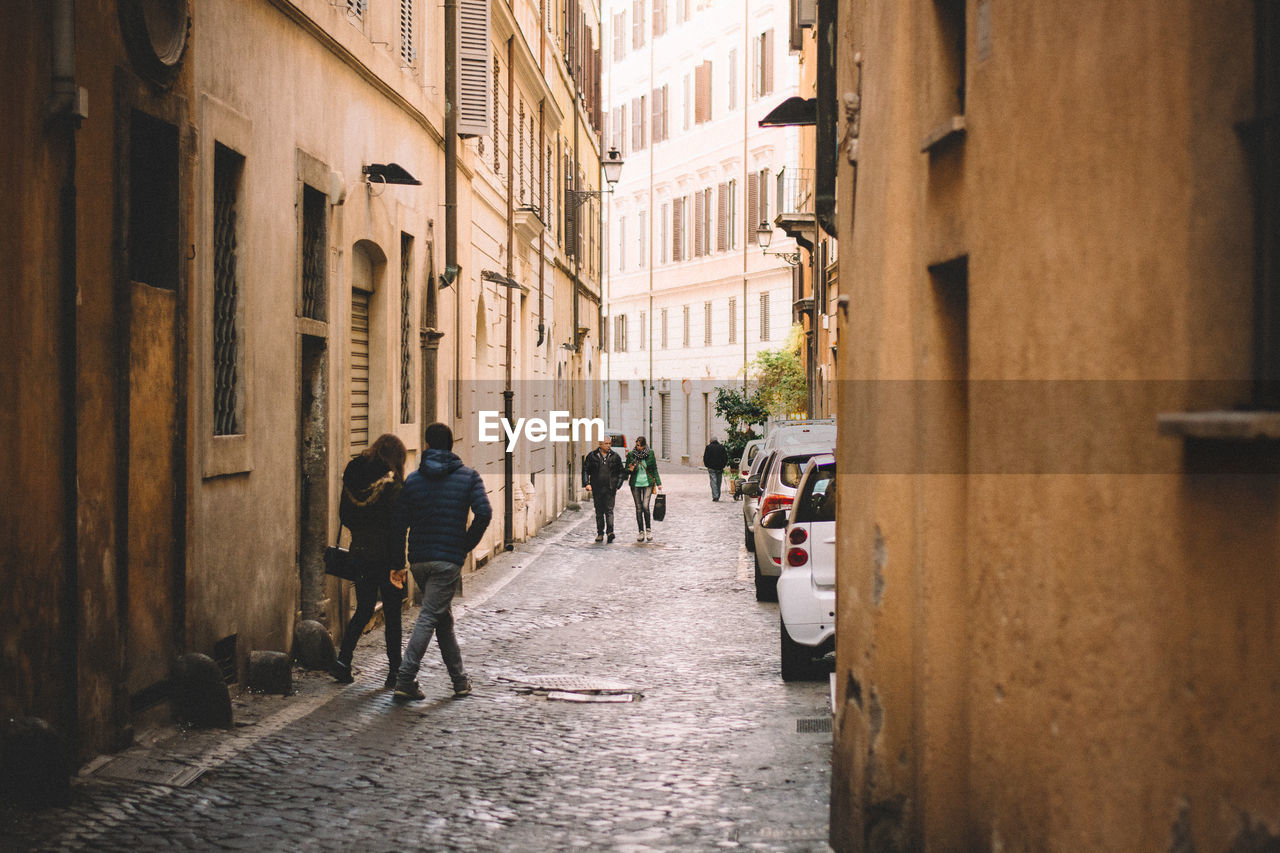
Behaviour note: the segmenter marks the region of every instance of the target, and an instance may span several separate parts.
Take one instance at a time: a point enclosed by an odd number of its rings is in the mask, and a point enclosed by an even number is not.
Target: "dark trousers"
[[[382,597],[387,657],[392,670],[399,669],[401,661],[402,627],[402,607],[406,591],[391,584],[389,578],[390,566],[366,566],[355,583],[357,606],[344,632],[341,647],[338,654],[338,662],[350,667],[356,645],[365,627],[372,618],[378,598]]]
[[[597,535],[614,534],[614,511],[616,492],[610,487],[598,489],[593,487],[592,494],[596,517]]]

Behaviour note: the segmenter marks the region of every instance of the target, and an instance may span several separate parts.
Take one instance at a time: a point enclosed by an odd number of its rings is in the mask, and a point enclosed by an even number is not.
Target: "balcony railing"
[[[776,175],[774,188],[776,203],[775,214],[787,214],[806,213],[810,214],[814,213],[815,170],[811,168],[802,168],[789,166],[784,168]]]

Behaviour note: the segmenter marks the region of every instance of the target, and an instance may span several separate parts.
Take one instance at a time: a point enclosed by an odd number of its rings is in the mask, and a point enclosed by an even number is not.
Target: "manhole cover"
[[[170,761],[125,756],[113,759],[96,770],[93,775],[105,778],[178,787],[186,787],[203,774],[205,769]]]
[[[547,674],[506,679],[534,690],[611,693],[630,693],[637,692],[637,688],[615,680],[596,677],[568,674]]]

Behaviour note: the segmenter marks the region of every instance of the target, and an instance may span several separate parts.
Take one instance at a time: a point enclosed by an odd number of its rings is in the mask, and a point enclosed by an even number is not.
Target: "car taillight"
[[[788,537],[789,540],[792,545],[799,545],[804,543],[808,537],[807,531],[799,526],[791,530]]]
[[[773,511],[789,507],[793,502],[793,497],[779,494],[769,494],[763,498],[758,511],[761,516]]]
[[[808,555],[805,549],[797,547],[793,547],[788,550],[786,557],[788,565],[792,567],[799,567],[804,565],[808,560]]]

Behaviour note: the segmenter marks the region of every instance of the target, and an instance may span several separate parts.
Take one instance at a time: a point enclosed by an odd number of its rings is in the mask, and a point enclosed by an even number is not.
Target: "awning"
[[[518,289],[525,294],[529,293],[529,289],[515,280],[495,271],[487,270],[482,270],[481,276],[483,280],[493,282],[505,287],[514,289]]]
[[[816,98],[803,98],[799,96],[792,96],[785,100],[769,112],[767,116],[758,122],[759,127],[811,126],[816,124]]]

